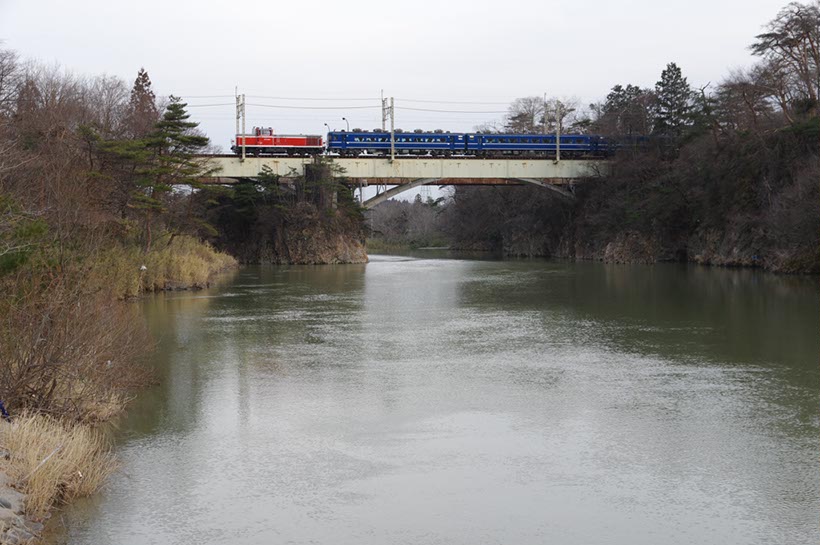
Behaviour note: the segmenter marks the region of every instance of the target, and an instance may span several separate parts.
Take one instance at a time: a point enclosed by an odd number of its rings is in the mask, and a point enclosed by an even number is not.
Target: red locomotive
[[[249,155],[292,155],[319,154],[323,152],[323,137],[319,135],[275,135],[272,128],[254,127],[252,134],[248,135],[237,134],[231,149],[235,154],[241,154],[244,143],[245,153]]]

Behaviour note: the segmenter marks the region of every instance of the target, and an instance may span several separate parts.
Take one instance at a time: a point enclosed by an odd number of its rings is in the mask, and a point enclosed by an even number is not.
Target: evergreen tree
[[[144,211],[146,231],[146,251],[150,249],[152,241],[151,224],[153,214],[164,212],[162,196],[170,191],[174,185],[189,185],[192,189],[199,186],[199,179],[214,173],[206,161],[196,157],[209,143],[209,139],[196,131],[198,124],[189,120],[190,116],[185,109],[186,105],[180,98],[171,96],[169,104],[161,119],[155,124],[154,129],[144,140],[144,147],[150,154],[147,165],[142,169],[137,180],[138,189],[131,207]],[[190,209],[185,216],[190,221]]]
[[[16,109],[14,117],[16,128],[20,137],[23,148],[32,150],[37,148],[41,145],[43,132],[38,113],[43,105],[43,96],[35,81],[27,78],[22,85],[18,94],[17,99]]]
[[[152,90],[152,84],[147,72],[144,68],[140,68],[132,89],[128,106],[126,121],[128,135],[132,138],[143,138],[151,132],[157,120],[159,115],[156,103],[156,97]]]
[[[651,131],[652,121],[651,105],[654,101],[654,94],[649,90],[630,84],[625,87],[619,84],[614,86],[608,95],[602,109],[603,124],[610,126],[609,130],[617,134],[630,136],[635,135],[646,135]]]
[[[693,93],[690,86],[678,66],[674,63],[669,63],[661,75],[661,80],[656,83],[655,90],[656,98],[655,115],[655,129],[658,133],[675,136],[680,136],[684,128],[691,124]]]

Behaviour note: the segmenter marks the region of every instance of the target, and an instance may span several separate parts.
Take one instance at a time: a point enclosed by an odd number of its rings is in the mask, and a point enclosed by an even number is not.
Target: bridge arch
[[[424,185],[438,185],[434,182],[445,181],[440,178],[419,178],[405,184],[396,186],[365,201],[362,205],[367,209],[371,209],[377,205],[391,198],[411,189]],[[575,201],[575,195],[563,187],[547,181],[529,178],[513,178],[510,180],[528,184],[535,185],[553,191],[565,199]],[[445,182],[440,185],[450,185]]]

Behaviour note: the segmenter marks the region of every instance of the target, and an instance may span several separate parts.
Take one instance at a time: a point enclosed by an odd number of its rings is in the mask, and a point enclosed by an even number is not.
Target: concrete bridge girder
[[[425,157],[397,159],[392,162],[386,157],[357,157],[353,158],[332,158],[333,163],[342,169],[336,176],[350,179],[389,180],[402,180],[407,182],[424,178],[447,179],[495,179],[562,180],[595,177],[605,167],[605,163],[593,160],[566,160],[557,162],[545,159],[508,159],[444,158]],[[218,176],[228,178],[254,178],[266,166],[276,175],[286,177],[303,174],[305,165],[313,163],[312,157],[249,157],[244,161],[232,156],[214,156],[211,160],[219,170]]]

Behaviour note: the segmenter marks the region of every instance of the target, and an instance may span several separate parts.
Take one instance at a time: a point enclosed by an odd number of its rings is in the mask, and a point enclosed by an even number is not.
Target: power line
[[[235,98],[235,95],[179,95],[181,99],[182,98],[188,99],[191,98],[201,99],[202,98]]]
[[[443,104],[450,104],[473,105],[509,105],[512,101],[502,102],[492,102],[470,101],[457,101],[435,100],[412,99],[404,98],[398,98],[395,100],[400,100],[405,102],[418,103]]]
[[[284,97],[274,96],[252,95],[246,95],[249,97],[276,100],[312,101],[335,101],[333,100],[342,101],[380,101],[380,98],[376,97],[372,98],[358,98],[338,97],[332,98],[310,97]]]
[[[380,109],[380,106],[295,106],[249,103],[248,106],[271,108],[283,109],[306,110],[338,110],[361,109]]]
[[[397,105],[396,109],[411,111],[431,112],[450,113],[478,114],[503,114],[508,112],[506,110],[492,111],[476,111],[454,110],[432,109],[421,108],[405,107],[398,107]]]
[[[261,95],[252,95],[248,94],[247,97],[275,100],[300,101],[380,101],[380,97],[293,97]],[[397,97],[396,100],[413,103],[444,104],[479,105],[508,105],[513,101],[467,101],[449,100],[421,99]],[[235,98],[234,94],[224,95],[193,95],[179,94],[180,98],[189,99],[220,98]]]
[[[236,105],[233,103],[214,103],[212,104],[187,104],[186,108],[187,107],[189,108],[206,107],[230,106]]]

